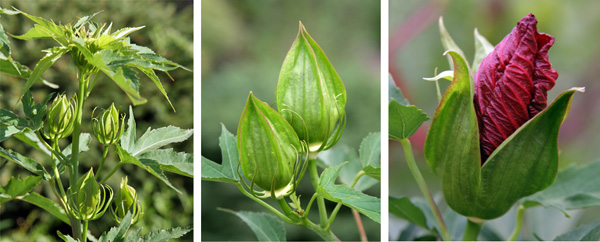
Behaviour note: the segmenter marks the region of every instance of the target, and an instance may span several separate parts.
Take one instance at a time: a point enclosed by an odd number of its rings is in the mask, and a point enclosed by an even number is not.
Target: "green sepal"
[[[312,147],[310,151],[319,151],[328,149],[335,144],[341,135],[345,122],[345,116],[346,92],[343,82],[331,64],[323,51],[308,33],[300,22],[299,32],[288,53],[282,65],[276,92],[276,101],[279,112],[292,126],[301,140],[305,141]]]
[[[448,51],[454,62],[454,77],[435,113],[426,141],[425,156],[430,166],[440,177],[445,198],[451,208],[462,215],[483,219],[491,219],[499,217],[508,211],[518,199],[542,190],[552,184],[556,178],[558,165],[558,131],[568,112],[573,95],[577,91],[584,91],[576,88],[564,92],[548,107],[523,125],[502,143],[481,166],[478,126],[473,103],[473,85],[470,79],[468,66],[462,57],[454,51]]]
[[[241,166],[243,174],[251,181],[251,190],[253,185],[260,187],[266,192],[279,198],[284,195],[291,193],[290,184],[294,184],[293,188],[295,189],[295,184],[298,155],[301,154],[303,149],[297,135],[290,124],[278,113],[268,105],[257,98],[250,92],[238,126],[237,139],[238,152],[240,157],[239,162]]]

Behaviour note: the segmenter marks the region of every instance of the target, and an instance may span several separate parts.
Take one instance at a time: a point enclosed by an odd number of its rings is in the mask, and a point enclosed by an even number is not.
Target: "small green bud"
[[[45,135],[47,138],[52,140],[57,139],[61,139],[67,137],[72,133],[74,124],[75,114],[75,106],[74,99],[68,100],[65,95],[58,95],[54,100],[48,112],[45,124]]]
[[[116,195],[115,199],[111,208],[111,213],[114,218],[119,224],[125,216],[128,211],[132,211],[132,225],[142,219],[144,213],[143,208],[141,204],[138,200],[136,190],[132,187],[127,184],[127,177],[123,177],[120,186],[120,191]]]
[[[113,195],[112,188],[106,185],[97,184],[92,168],[90,171],[80,178],[74,187],[70,187],[68,190],[68,202],[69,212],[75,217],[80,220],[93,220],[97,219],[103,215],[111,201]]]
[[[330,148],[338,141],[343,132],[345,121],[346,92],[343,82],[331,64],[323,51],[307,32],[301,22],[299,32],[288,53],[283,63],[280,74],[276,92],[276,101],[278,109],[282,115],[292,126],[301,140],[306,141],[310,148],[310,152],[316,152]]]
[[[297,161],[302,147],[298,137],[288,122],[280,115],[268,105],[259,100],[250,92],[238,127],[237,140],[237,145],[240,157],[239,161],[244,175],[256,185],[264,190],[263,197],[269,197],[280,198],[289,195],[294,191],[298,168]]]
[[[116,143],[120,138],[124,130],[124,118],[119,118],[119,111],[113,103],[109,109],[103,111],[96,117],[92,119],[92,129],[94,135],[100,143],[106,145],[110,145]]]

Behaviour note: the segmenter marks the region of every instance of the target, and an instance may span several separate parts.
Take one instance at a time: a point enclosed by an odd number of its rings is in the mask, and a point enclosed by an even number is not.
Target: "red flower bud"
[[[555,41],[553,36],[543,33],[538,33],[537,26],[537,20],[533,14],[529,14],[518,22],[517,26],[500,42],[490,54],[483,59],[477,72],[475,78],[474,104],[479,126],[482,164],[493,151],[517,129],[547,106],[547,91],[553,87],[558,76],[556,70],[552,69],[548,57],[548,51]]]

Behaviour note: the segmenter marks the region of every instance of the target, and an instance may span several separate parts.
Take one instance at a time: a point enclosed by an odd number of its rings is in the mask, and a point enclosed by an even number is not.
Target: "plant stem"
[[[419,187],[426,199],[432,211],[437,223],[440,230],[441,236],[443,240],[448,241],[452,240],[439,210],[434,200],[420,171],[417,166],[413,155],[410,141],[407,139],[402,139],[400,141],[404,149],[406,159],[408,166],[416,181]]]
[[[325,226],[325,229],[327,229],[330,227],[334,220],[339,210],[343,204],[342,203],[338,203],[332,212],[327,223],[327,226]],[[354,188],[358,181],[362,176],[366,174],[362,169],[360,172],[358,172],[350,186],[350,188]]]
[[[315,190],[315,192],[317,192],[319,183],[319,176],[317,168],[317,164],[316,158],[311,158],[313,159],[309,159],[308,163],[311,180],[312,183]],[[327,217],[327,213],[325,205],[324,198],[317,194],[317,202],[319,211],[321,227],[323,228],[327,227],[328,218]]]
[[[109,146],[104,146],[104,149],[102,159],[99,166],[97,170],[97,172],[95,176],[96,180],[98,180],[100,176],[99,175],[101,172],[105,162],[106,156],[107,158],[108,150]]]
[[[79,81],[79,88],[77,96],[77,101],[76,105],[75,118],[74,122],[71,149],[72,147],[70,166],[66,166],[69,170],[70,175],[69,179],[70,183],[70,187],[75,187],[78,179],[78,169],[79,141],[81,130],[81,125],[82,119],[83,109],[85,98],[85,93],[86,81],[84,73],[80,72],[78,73]],[[72,230],[75,238],[83,238],[81,233],[81,225],[80,221],[75,219],[75,223],[72,219],[71,222]],[[85,232],[83,236],[87,233]]]
[[[467,217],[467,222],[465,230],[462,241],[476,241],[479,233],[481,229],[483,222],[475,222],[468,218]]]
[[[361,220],[360,215],[357,210],[352,209],[352,212],[358,228],[361,239],[362,242],[367,242],[368,240],[364,227]]]
[[[306,228],[314,232],[321,237],[325,241],[341,241],[328,229],[324,229],[321,227],[315,224],[309,220],[305,217],[304,218],[301,225]]]
[[[124,164],[123,162],[119,162],[109,173],[109,174],[100,181],[100,184],[102,184],[109,178]]]
[[[511,241],[515,241],[519,234],[522,226],[523,214],[526,208],[521,204],[518,209],[516,215],[516,224],[512,234],[511,235],[508,240]]]
[[[269,210],[274,213],[286,222],[292,224],[297,224],[279,211],[268,204],[267,203],[251,194],[243,188],[241,184],[238,182],[236,184],[238,188],[243,194],[262,205]]]
[[[85,242],[87,241],[87,236],[88,222],[89,221],[85,220],[83,222],[83,228],[82,241]]]

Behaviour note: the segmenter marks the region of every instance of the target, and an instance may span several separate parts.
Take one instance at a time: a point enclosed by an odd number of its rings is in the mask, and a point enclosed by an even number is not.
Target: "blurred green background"
[[[389,5],[390,57],[390,72],[411,103],[422,109],[431,118],[438,103],[434,83],[422,80],[423,77],[433,77],[436,66],[439,72],[449,69],[446,57],[442,56],[443,50],[440,39],[438,21],[439,16],[443,16],[446,27],[455,41],[465,53],[470,64],[473,59],[474,51],[474,27],[494,45],[500,42],[512,29],[521,18],[529,13],[535,14],[539,22],[538,27],[539,31],[554,35],[556,42],[549,52],[550,60],[559,74],[555,87],[548,94],[548,99],[553,100],[559,93],[572,87],[586,87],[586,93],[575,95],[570,112],[561,129],[559,141],[561,169],[570,165],[580,165],[591,162],[600,162],[600,155],[598,151],[600,144],[600,94],[600,84],[597,80],[597,71],[600,67],[598,60],[600,49],[598,42],[600,38],[600,1],[588,0],[569,1],[551,0],[538,1],[502,0],[463,0],[445,1],[391,0]],[[535,240],[534,233],[544,240],[552,240],[558,235],[581,225],[598,219],[600,209],[593,208],[570,212],[572,218],[568,219],[561,213],[554,209],[535,208],[526,210],[521,238],[525,240]],[[390,164],[390,196],[423,197],[407,168],[401,145],[391,140],[389,148]],[[432,174],[422,154],[422,150],[427,130],[431,121],[427,121],[411,139],[421,171],[436,198],[442,199],[439,179]],[[501,218],[486,223],[487,227],[495,231],[503,239],[507,239],[514,226],[514,209]],[[406,222],[390,215],[389,239],[393,240],[397,239],[401,230],[407,226]],[[442,92],[450,82],[440,81]]]
[[[275,106],[275,91],[281,65],[298,31],[298,21],[302,21],[307,30],[324,51],[345,84],[347,95],[347,125],[338,145],[347,145],[357,150],[361,141],[368,133],[380,130],[380,47],[380,1],[341,0],[325,1],[280,1],[202,0],[202,60],[201,141],[202,155],[216,162],[221,163],[218,137],[223,123],[231,133],[236,134],[239,120],[248,95],[251,90],[261,100]],[[230,184],[202,181],[202,240],[255,240],[256,238],[247,225],[234,215],[217,210],[217,206],[238,211],[267,211],[263,207],[243,195],[234,185]],[[332,231],[343,240],[358,240],[359,236],[350,210],[344,207],[333,224]],[[320,240],[313,232],[298,226],[286,225],[288,240]],[[370,240],[380,240],[380,225],[365,217],[361,216]],[[300,192],[305,206],[313,191],[308,179],[304,179]],[[366,193],[378,196],[380,187],[376,186]]]
[[[146,27],[130,35],[132,42],[152,49],[160,55],[191,69],[193,65],[193,1],[154,1],[150,0],[136,1],[69,1],[65,0],[37,1],[2,0],[1,7],[6,8],[13,6],[27,13],[64,24],[76,21],[80,17],[103,11],[92,19],[98,23],[113,22],[113,30],[125,27],[144,26]],[[131,165],[126,165],[106,182],[114,189],[118,187],[121,177],[127,175],[131,186],[135,188],[145,207],[145,214],[143,220],[131,227],[132,231],[142,227],[141,235],[152,231],[174,227],[193,225],[193,179],[176,175],[167,174],[172,184],[181,190],[183,194],[179,194],[141,168]],[[139,74],[141,95],[148,99],[148,103],[134,107],[138,137],[149,127],[156,128],[172,125],[188,129],[193,127],[193,109],[192,105],[193,73],[178,69],[170,72],[174,82],[164,73],[157,73],[177,112],[173,111],[151,80]],[[65,234],[71,234],[70,227],[42,210],[28,203],[14,200],[0,206],[0,241],[57,241],[56,229]],[[82,127],[83,132],[91,132],[91,125],[89,121],[92,109],[97,106],[107,108],[113,101],[122,112],[126,113],[131,102],[112,80],[101,75],[84,108],[84,123]],[[70,56],[66,55],[57,61],[42,77],[61,86],[57,91],[36,82],[31,89],[35,99],[39,102],[50,92],[66,93],[70,96],[77,90],[75,69]],[[40,51],[55,45],[53,40],[45,40],[22,41],[8,37],[11,42],[13,59],[32,68],[45,55]],[[21,106],[17,101],[25,81],[0,74],[0,107],[15,111],[23,116]],[[14,16],[2,15],[0,21],[7,33],[22,34],[34,26],[34,22],[20,15]],[[10,177],[32,175],[28,171],[1,157],[0,162],[0,184],[6,185]],[[80,172],[88,170],[91,165],[97,167],[101,156],[101,147],[94,138],[90,150],[82,154],[82,158]],[[40,161],[47,158],[24,146],[15,139],[10,139],[0,144],[3,148],[12,149]],[[111,227],[117,225],[107,212],[101,219],[91,222],[89,228],[96,237]],[[176,151],[193,152],[191,137],[188,141],[172,145]],[[53,194],[47,182],[43,182],[34,191],[47,195]],[[116,154],[109,154],[105,166],[111,169],[118,160]],[[176,241],[192,241],[193,231],[185,236]]]

